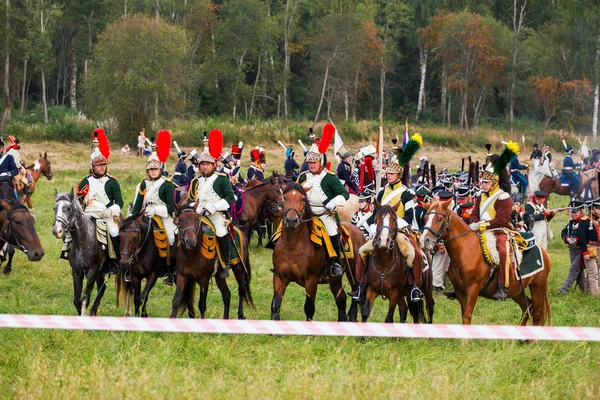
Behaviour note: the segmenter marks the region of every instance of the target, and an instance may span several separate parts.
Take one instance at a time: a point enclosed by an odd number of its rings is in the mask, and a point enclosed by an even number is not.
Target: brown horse
[[[308,321],[312,320],[315,312],[315,302],[318,284],[328,283],[334,296],[338,310],[338,321],[348,321],[348,316],[346,312],[346,295],[342,286],[342,277],[330,277],[327,267],[327,250],[323,247],[316,248],[311,241],[312,215],[304,188],[300,184],[294,183],[287,186],[283,194],[283,203],[284,207],[282,233],[274,248],[272,257],[274,269],[273,282],[274,294],[271,307],[271,319],[279,320],[282,301],[287,287],[291,281],[305,287],[306,295],[304,310]],[[358,250],[365,242],[365,238],[358,228],[351,224],[343,224],[348,229],[353,245],[354,258],[346,261],[342,258],[342,263],[353,290],[357,288],[356,275],[357,267],[362,261]],[[356,322],[358,303],[353,301],[349,313],[350,320]]]
[[[397,223],[398,218],[396,212],[400,202],[393,207],[389,205],[379,206],[375,218],[377,228],[373,241],[373,251],[369,258],[369,266],[366,273],[366,280],[367,286],[366,299],[362,311],[362,322],[366,322],[371,312],[374,301],[378,296],[385,296],[389,301],[389,308],[385,322],[392,323],[396,306],[400,303],[400,322],[405,322],[407,317],[405,298],[408,298],[408,308],[412,314],[414,323],[423,322],[432,322],[433,318],[434,302],[432,292],[431,273],[422,276],[423,283],[418,287],[408,284],[409,274],[397,243],[397,236],[400,232]],[[415,251],[414,270],[420,272],[423,268],[423,258],[417,244],[411,241],[411,245]],[[424,291],[426,295],[429,318],[424,317],[422,295]]]
[[[489,284],[491,266],[486,263],[481,248],[479,234],[473,232],[461,218],[450,209],[451,200],[443,202],[435,201],[429,205],[429,209],[425,216],[425,228],[421,241],[424,249],[431,250],[438,242],[443,242],[451,259],[448,274],[453,285],[462,310],[462,324],[470,324],[474,308],[479,296],[492,299],[499,285],[496,278]],[[544,262],[544,270],[534,275],[518,281],[512,275],[508,289],[508,297],[513,299],[522,309],[521,325],[526,325],[531,310],[534,325],[543,325],[550,320],[550,307],[547,286],[547,281],[551,268],[551,259],[545,250],[541,248]],[[530,290],[531,298],[524,291],[528,286]]]
[[[47,157],[46,151],[42,156],[41,152],[38,159],[32,164],[25,168],[32,179],[27,193],[22,192],[25,186],[23,182],[19,180],[17,182],[16,188],[18,196],[22,198],[24,202],[31,211],[33,211],[32,196],[35,190],[37,182],[42,174],[47,180],[51,180],[53,178],[53,174],[50,162]]]
[[[279,204],[282,199],[281,189],[277,175],[273,175],[262,182],[258,181],[250,181],[247,186],[243,188],[244,198],[244,208],[237,217],[237,223],[244,235],[250,240],[252,231],[262,219],[262,213],[265,208],[271,214],[277,214],[279,211]],[[259,245],[262,245],[262,236],[259,230]]]
[[[146,308],[150,292],[158,279],[166,274],[168,270],[166,258],[160,256],[154,240],[151,220],[140,213],[127,217],[121,227],[119,234],[121,240],[120,265],[122,270],[130,269],[131,285],[126,285],[118,279],[117,284],[117,296],[123,287],[132,286],[131,290],[127,290],[127,303],[126,316],[131,316],[131,296],[135,307],[135,316],[148,317]],[[146,284],[142,292],[141,287],[143,279],[146,279]]]
[[[580,197],[588,183],[591,183],[592,198],[599,198],[598,171],[599,170],[593,169],[591,170],[579,172],[580,184],[577,193]],[[554,193],[563,196],[570,196],[571,192],[569,186],[560,185],[560,179],[554,179],[545,175],[539,183],[539,189],[549,194]]]
[[[195,206],[181,206],[178,218],[179,239],[180,243],[177,250],[176,259],[178,270],[176,282],[177,288],[173,299],[171,318],[176,318],[179,311],[187,308],[189,317],[194,319],[196,314],[193,303],[196,282],[200,285],[200,297],[198,306],[202,319],[205,315],[209,281],[214,274],[217,286],[221,292],[224,304],[224,319],[229,319],[229,313],[231,294],[225,279],[218,278],[220,274],[216,274],[218,261],[216,256],[209,260],[202,254],[203,238],[203,228],[200,217],[196,212]],[[243,309],[243,302],[255,307],[250,290],[251,273],[247,242],[246,238],[242,235],[242,246],[244,250],[236,264],[232,264],[232,269],[238,284],[239,301],[238,312],[238,319],[245,319]]]

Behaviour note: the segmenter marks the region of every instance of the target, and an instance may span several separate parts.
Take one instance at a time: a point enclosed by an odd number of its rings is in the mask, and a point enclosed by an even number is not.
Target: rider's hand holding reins
[[[146,207],[144,214],[146,217],[151,218],[156,214],[156,210],[154,206],[150,205]]]
[[[337,206],[333,201],[329,201],[325,206],[326,209],[331,212],[335,212]]]
[[[480,229],[480,223],[478,222],[474,222],[470,224],[469,223],[469,228],[473,231],[479,231]]]
[[[212,215],[217,211],[215,206],[212,204],[207,204],[205,209],[208,215]]]

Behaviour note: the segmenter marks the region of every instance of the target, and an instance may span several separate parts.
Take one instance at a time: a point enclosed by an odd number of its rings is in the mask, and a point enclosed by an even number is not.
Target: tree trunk
[[[447,112],[447,121],[449,128],[451,125],[451,97],[448,97],[448,102],[447,100],[448,105]]]
[[[42,96],[44,112],[44,124],[47,125],[49,124],[48,114],[47,97],[46,90],[45,71],[43,66],[41,66],[42,91]]]
[[[25,108],[27,92],[27,75],[28,59],[26,58],[24,59],[23,74],[23,84],[21,94],[21,99],[20,110],[19,115],[22,116],[24,112]]]
[[[420,45],[419,48],[419,53],[420,75],[421,75],[420,82],[418,100],[417,110],[415,119],[418,120],[421,111],[425,106],[425,84],[427,64],[427,53],[425,50],[424,46]]]
[[[600,98],[600,84],[599,80],[600,68],[600,35],[598,35],[597,40],[596,54],[595,61],[595,81],[596,81],[594,93],[594,103],[593,120],[592,129],[593,139],[594,143],[597,139],[598,121],[599,106]]]
[[[261,65],[262,55],[263,54],[259,55],[257,73],[254,84],[252,97],[250,105],[249,116],[250,117],[246,119],[252,118],[253,112],[256,97],[256,93],[258,82],[260,77],[261,69]]]
[[[156,0],[156,12],[155,16],[156,20],[159,20],[160,18],[160,1],[158,0]]]
[[[380,125],[384,124],[383,123],[384,111],[384,96],[385,92],[386,74],[385,68],[382,67],[381,71],[380,80],[380,110],[379,117]]]
[[[294,0],[293,7],[290,11],[290,4],[291,0],[287,0],[286,3],[284,17],[284,60],[283,83],[283,97],[284,115],[286,130],[288,125],[288,77],[290,66],[290,57],[289,44],[292,26],[293,24],[293,16],[297,6],[297,0]]]
[[[155,97],[154,106],[154,121],[156,126],[158,127],[159,125],[159,103],[158,96]]]
[[[481,113],[483,109],[485,101],[486,89],[485,87],[484,87],[479,97],[475,107],[474,110],[473,125],[476,129],[477,128]]]
[[[317,111],[315,118],[313,122],[313,126],[315,125],[318,120],[322,106],[325,95],[327,84],[327,82],[329,74],[330,62],[328,61],[325,72],[323,81],[323,85],[320,99]]]
[[[442,124],[446,123],[447,111],[449,108],[447,105],[447,70],[446,63],[442,61],[442,67],[441,90],[441,98],[442,120]]]
[[[281,104],[281,96],[282,95],[278,94],[277,113],[277,117],[280,118]]]
[[[70,87],[70,107],[75,110],[77,106],[77,99],[76,101],[77,95],[77,63],[75,51],[73,50],[71,64],[72,62],[72,69]]]
[[[514,0],[513,9],[513,50],[512,67],[509,76],[510,81],[509,86],[509,91],[508,95],[509,101],[509,125],[511,136],[513,132],[514,120],[515,90],[516,78],[517,64],[518,48],[520,31],[523,25],[527,0],[525,0],[520,9],[518,23],[517,20],[517,12],[518,0]]]
[[[354,95],[352,109],[352,117],[354,122],[356,122],[357,118],[356,117],[356,106],[358,102],[358,83],[359,79],[360,71],[358,70],[355,76],[354,89]]]
[[[345,117],[346,122],[349,118],[349,101],[348,88],[346,87],[344,91],[344,98],[345,116]]]
[[[10,95],[10,87],[9,83],[10,75],[10,40],[9,36],[10,28],[10,1],[6,0],[5,21],[5,49],[6,53],[5,56],[4,79],[5,104],[5,108],[0,126],[0,132],[4,132],[5,127],[7,122],[10,117],[12,106]]]

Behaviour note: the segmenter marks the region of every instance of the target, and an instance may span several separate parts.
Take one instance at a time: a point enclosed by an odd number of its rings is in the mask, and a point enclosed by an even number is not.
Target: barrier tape
[[[252,334],[330,336],[409,338],[481,339],[508,340],[548,340],[571,341],[600,341],[600,328],[590,327],[552,327],[485,325],[370,323],[356,323],[254,320],[240,320],[141,318],[111,317],[90,317],[43,315],[0,314],[0,328],[14,328],[123,331],[208,333],[229,334]]]

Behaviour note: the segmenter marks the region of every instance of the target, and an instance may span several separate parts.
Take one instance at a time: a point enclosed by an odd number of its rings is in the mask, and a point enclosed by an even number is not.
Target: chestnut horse
[[[16,189],[18,195],[31,211],[33,211],[32,196],[35,190],[37,181],[38,181],[41,175],[45,176],[47,180],[51,180],[53,177],[53,173],[51,168],[51,164],[47,157],[46,151],[42,156],[41,152],[38,159],[32,164],[25,168],[32,178],[31,184],[27,193],[23,193],[24,184],[20,181],[18,181]]]
[[[283,220],[281,236],[274,246],[272,259],[274,268],[273,283],[274,294],[271,307],[271,319],[279,320],[282,301],[287,287],[290,282],[294,282],[305,288],[306,294],[304,309],[307,321],[312,321],[315,311],[315,302],[318,284],[324,284],[328,283],[335,299],[338,310],[338,321],[347,321],[349,316],[351,321],[356,321],[357,315],[358,303],[354,300],[347,316],[346,311],[346,294],[342,286],[342,277],[331,277],[329,273],[327,251],[324,247],[316,248],[310,240],[313,216],[306,195],[305,189],[298,183],[288,184],[283,194]],[[353,245],[354,258],[346,261],[341,254],[342,265],[354,291],[357,287],[356,272],[362,261],[358,250],[366,241],[360,230],[351,224],[343,223],[349,232]]]
[[[451,210],[451,200],[443,202],[435,201],[429,205],[429,209],[425,216],[425,225],[424,232],[421,238],[421,243],[424,249],[430,250],[440,242],[443,242],[450,257],[450,265],[448,271],[449,278],[453,285],[462,310],[462,324],[470,324],[474,308],[479,296],[492,299],[498,288],[497,278],[488,284],[491,266],[486,263],[481,248],[479,234],[470,230],[467,224],[456,213]],[[523,279],[519,281],[512,275],[508,289],[508,297],[514,300],[522,309],[521,325],[526,325],[531,310],[534,325],[543,325],[550,320],[550,307],[547,286],[547,281],[551,268],[551,259],[545,250],[541,249],[544,262],[544,270],[532,276]],[[529,286],[531,298],[526,295],[525,290]]]
[[[229,319],[229,313],[231,294],[225,279],[219,278],[219,274],[214,274],[219,270],[217,257],[208,260],[202,253],[203,226],[201,222],[201,218],[196,212],[197,203],[194,207],[186,205],[180,208],[178,219],[179,238],[180,244],[177,249],[176,258],[178,270],[176,281],[177,287],[173,300],[171,318],[176,318],[179,311],[187,308],[189,318],[195,318],[194,300],[195,284],[200,284],[200,296],[198,306],[202,319],[205,315],[208,292],[208,287],[211,277],[215,276],[217,286],[221,292],[224,304],[224,319]],[[238,311],[238,319],[244,319],[243,303],[245,302],[255,308],[250,289],[251,273],[247,242],[246,237],[242,236],[244,253],[240,255],[240,261],[232,266],[232,270],[238,283],[239,302]]]
[[[249,240],[252,231],[258,224],[262,217],[263,208],[266,208],[269,213],[276,214],[279,210],[278,204],[282,201],[281,189],[278,178],[275,174],[261,182],[257,182],[251,181],[246,187],[242,189],[244,193],[244,200],[245,204],[243,209],[240,213],[237,218],[238,225],[240,229]],[[262,237],[259,231],[259,245],[262,245]]]
[[[400,321],[405,322],[407,317],[405,298],[408,298],[408,307],[415,323],[422,322],[433,322],[434,302],[432,292],[432,281],[431,268],[423,276],[423,281],[419,289],[408,284],[408,271],[405,265],[405,261],[401,254],[396,240],[399,230],[397,223],[398,217],[396,213],[399,203],[393,207],[389,205],[379,206],[375,218],[377,228],[373,241],[373,251],[369,258],[369,266],[366,273],[367,290],[366,299],[362,311],[362,322],[366,322],[371,312],[374,301],[378,296],[385,296],[389,301],[389,308],[385,322],[392,323],[396,306],[400,303]],[[423,258],[417,244],[410,241],[416,253],[413,268],[423,268]],[[428,319],[424,316],[422,295],[424,292],[427,301]],[[415,295],[420,298],[414,302]]]
[[[155,244],[151,220],[140,213],[126,218],[121,227],[119,234],[121,242],[120,255],[120,265],[122,271],[129,269],[131,280],[131,285],[124,284],[124,281],[117,280],[117,297],[118,301],[122,289],[132,286],[127,292],[127,299],[126,316],[131,316],[131,296],[135,307],[135,316],[148,317],[146,308],[150,292],[159,278],[165,276],[168,270],[166,258],[160,257],[158,249]],[[143,279],[146,279],[146,284],[142,292],[141,287]]]
[[[580,197],[588,183],[591,183],[592,199],[599,198],[598,170],[594,169],[586,171],[580,171],[579,174],[580,184],[577,193]],[[563,196],[570,196],[571,192],[569,186],[560,185],[560,178],[554,179],[545,175],[539,183],[539,190],[544,191],[549,194],[554,193]]]

